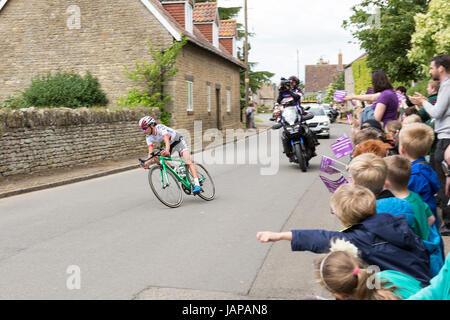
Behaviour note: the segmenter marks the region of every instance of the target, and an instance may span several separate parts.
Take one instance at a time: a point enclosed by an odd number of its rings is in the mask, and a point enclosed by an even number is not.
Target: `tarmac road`
[[[255,142],[258,136],[250,137],[245,150],[248,157],[244,164],[206,164],[216,183],[217,195],[215,200],[206,202],[196,197],[186,197],[180,209],[169,209],[159,202],[149,188],[145,171],[137,169],[95,179],[54,188],[0,199],[0,299],[292,299],[299,299],[317,295],[329,297],[314,281],[313,262],[319,256],[309,253],[290,251],[290,243],[261,244],[256,239],[256,232],[264,230],[278,231],[293,228],[322,228],[337,230],[342,228],[329,211],[329,194],[319,178],[320,154],[332,156],[329,145],[345,131],[349,136],[349,125],[333,124],[331,139],[321,139],[317,157],[311,160],[308,172],[304,173],[275,148],[272,165],[279,160],[278,173],[271,175],[262,175],[261,167],[267,171],[269,165],[249,162],[267,145],[269,156],[272,144],[263,139],[268,133],[259,134],[260,147]]]

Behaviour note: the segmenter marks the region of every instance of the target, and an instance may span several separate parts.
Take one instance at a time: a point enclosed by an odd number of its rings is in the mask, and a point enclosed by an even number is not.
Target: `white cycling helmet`
[[[139,120],[139,125],[141,128],[150,126],[152,124],[156,124],[156,120],[153,117],[149,116],[145,116]]]

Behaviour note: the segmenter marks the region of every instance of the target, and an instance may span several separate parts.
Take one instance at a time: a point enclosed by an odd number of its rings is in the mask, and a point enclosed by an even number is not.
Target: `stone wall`
[[[143,116],[149,114],[159,119],[159,109],[137,108],[112,111],[108,109],[90,110],[86,108],[76,109],[61,108],[55,109],[40,109],[30,108],[12,111],[0,110],[0,177],[43,171],[54,168],[67,167],[73,165],[84,165],[104,160],[111,160],[139,153],[146,155],[146,144],[143,133],[137,125],[138,120]]]
[[[136,88],[136,83],[123,74],[124,66],[128,66],[132,71],[136,59],[151,61],[146,39],[150,40],[152,44],[166,48],[172,43],[173,39],[169,33],[139,0],[104,0],[100,1],[84,0],[71,1],[63,0],[44,0],[40,1],[15,0],[8,1],[0,13],[0,27],[1,32],[0,51],[1,62],[0,75],[0,100],[28,87],[33,77],[60,70],[84,74],[88,71],[98,79],[111,104],[115,104],[120,96],[124,96],[128,90]]]

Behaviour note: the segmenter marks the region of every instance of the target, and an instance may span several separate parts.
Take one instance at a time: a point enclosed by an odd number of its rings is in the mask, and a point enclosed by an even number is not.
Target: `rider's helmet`
[[[293,76],[289,77],[289,79],[290,81],[294,81],[296,83],[295,86],[296,87],[298,86],[300,82],[298,78],[296,76]]]
[[[142,128],[150,126],[151,124],[155,124],[156,126],[156,121],[153,117],[149,116],[145,116],[139,120],[139,126]]]

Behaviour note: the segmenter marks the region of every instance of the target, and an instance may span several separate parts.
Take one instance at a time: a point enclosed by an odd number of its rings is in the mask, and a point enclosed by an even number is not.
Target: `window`
[[[187,87],[187,111],[193,111],[194,106],[193,105],[193,82],[188,80],[186,81]]]
[[[227,112],[231,112],[231,92],[230,88],[227,88],[226,93],[227,105],[226,103]]]
[[[207,110],[209,114],[211,111],[211,84],[209,83],[207,83]]]

